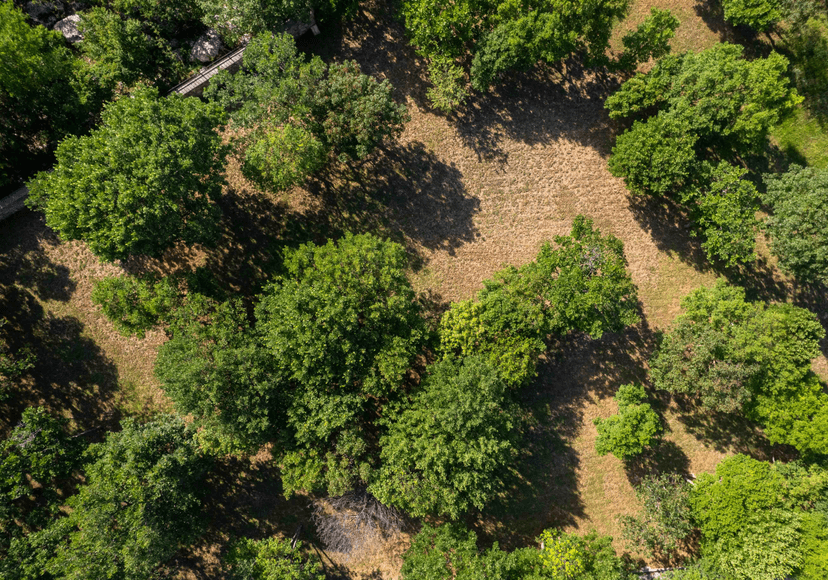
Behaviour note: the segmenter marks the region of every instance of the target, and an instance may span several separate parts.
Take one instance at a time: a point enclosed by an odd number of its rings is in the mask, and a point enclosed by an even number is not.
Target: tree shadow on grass
[[[0,403],[0,423],[4,432],[13,427],[26,407],[40,405],[56,415],[70,413],[79,431],[97,428],[115,428],[120,417],[114,399],[118,386],[118,369],[93,340],[83,335],[85,325],[73,316],[59,317],[44,310],[31,292],[16,286],[1,286],[0,291],[0,311],[4,312],[8,321],[3,331],[13,353],[28,349],[35,357],[34,366],[15,384],[10,397]]]
[[[674,442],[667,440],[662,440],[658,445],[646,450],[641,455],[624,462],[624,466],[629,482],[634,486],[639,485],[646,476],[664,473],[675,473],[685,477],[690,477],[690,460],[684,451]]]

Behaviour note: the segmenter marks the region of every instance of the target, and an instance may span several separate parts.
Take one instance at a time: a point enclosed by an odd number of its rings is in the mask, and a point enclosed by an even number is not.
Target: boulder
[[[54,27],[54,30],[61,32],[68,42],[75,43],[84,39],[78,28],[78,24],[82,18],[79,15],[73,14],[57,22]]]
[[[207,63],[213,60],[219,53],[222,47],[222,43],[219,35],[214,29],[209,29],[206,33],[201,36],[194,44],[191,51],[191,56],[195,59],[203,63]]]
[[[40,24],[50,29],[60,18],[64,11],[63,5],[60,1],[54,2],[30,1],[22,7],[24,11],[35,24]]]

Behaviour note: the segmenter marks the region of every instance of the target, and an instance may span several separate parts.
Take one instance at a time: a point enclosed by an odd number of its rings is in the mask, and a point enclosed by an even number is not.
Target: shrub
[[[775,25],[783,16],[780,12],[781,4],[780,0],[721,0],[724,13],[725,20],[735,25],[744,25],[761,32],[767,31]]]
[[[321,563],[318,557],[309,553],[302,553],[300,541],[292,548],[290,540],[277,538],[267,538],[260,540],[242,539],[233,543],[228,554],[226,562],[230,579],[235,580],[324,580]]]
[[[178,280],[172,277],[158,279],[153,275],[141,277],[125,276],[103,278],[95,283],[91,296],[93,303],[102,307],[103,312],[123,335],[136,335],[143,338],[146,331],[169,319],[170,313],[181,303],[181,294]]]
[[[640,454],[657,439],[662,430],[659,418],[648,403],[643,403],[646,399],[646,394],[643,387],[631,384],[620,386],[615,398],[619,407],[619,413],[606,419],[595,418],[594,422],[598,431],[598,438],[596,442],[596,452],[600,455],[611,453],[620,459],[627,460]]]

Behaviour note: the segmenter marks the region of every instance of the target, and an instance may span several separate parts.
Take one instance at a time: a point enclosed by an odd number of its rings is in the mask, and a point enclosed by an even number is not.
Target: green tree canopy
[[[599,455],[610,453],[623,460],[630,459],[642,453],[657,440],[663,428],[658,416],[649,404],[645,403],[646,395],[644,388],[638,385],[629,384],[620,386],[615,397],[620,412],[606,419],[596,418],[594,422],[598,432],[595,448]]]
[[[715,562],[718,568],[740,580],[776,580],[790,575],[801,563],[800,531],[801,521],[800,515],[782,508],[784,479],[768,464],[740,454],[725,459],[717,465],[715,474],[701,474],[692,490],[690,500],[694,518],[702,532],[702,554]]]
[[[170,317],[171,313],[181,303],[181,294],[180,281],[177,277],[169,276],[160,279],[151,275],[140,277],[128,276],[106,277],[96,282],[91,295],[93,303],[102,307],[103,312],[125,337],[133,334],[143,338],[146,332]]]
[[[317,56],[308,61],[298,52],[293,38],[287,34],[266,34],[253,38],[245,52],[242,70],[234,74],[224,71],[216,75],[205,92],[206,96],[229,110],[234,123],[253,130],[238,141],[245,158],[243,169],[246,175],[267,189],[278,190],[300,182],[323,166],[331,155],[343,160],[364,158],[384,141],[399,135],[407,118],[406,108],[394,102],[391,84],[361,73],[357,64],[353,61],[327,65]]]
[[[121,422],[123,431],[109,434],[104,443],[91,445],[88,451],[91,462],[86,469],[86,483],[67,502],[71,512],[39,534],[58,540],[57,552],[47,565],[48,573],[69,580],[100,578],[151,579],[180,547],[190,545],[202,532],[201,496],[204,492],[203,479],[207,466],[192,438],[192,432],[179,417],[161,415],[149,423],[141,425],[130,419]]]
[[[59,516],[62,499],[60,488],[68,483],[73,473],[80,468],[84,441],[69,436],[64,428],[67,421],[53,418],[41,407],[27,408],[7,439],[0,443],[0,575],[9,580],[39,578],[48,554],[29,543],[30,535],[46,527]]]
[[[682,476],[672,473],[663,473],[655,475],[647,475],[635,489],[637,498],[643,506],[638,515],[619,517],[625,538],[633,549],[644,549],[650,556],[669,561],[674,558],[694,529],[689,501],[691,485]]]
[[[289,20],[310,21],[312,2],[308,0],[195,0],[203,14],[202,20],[206,26],[216,29],[228,43],[234,44],[240,40],[242,36],[250,34],[257,35],[280,29]]]
[[[333,496],[350,490],[359,480],[367,481],[370,464],[370,431],[374,415],[387,399],[395,396],[423,343],[425,327],[415,295],[406,277],[407,258],[403,246],[368,235],[346,235],[343,239],[320,246],[307,244],[285,255],[286,274],[266,289],[256,312],[258,327],[266,348],[289,384],[291,401],[287,416],[296,447],[283,460],[286,490],[327,487]]]
[[[787,304],[748,303],[742,289],[730,286],[720,280],[715,287],[697,289],[682,301],[683,313],[676,319],[673,329],[665,337],[650,363],[652,380],[656,388],[691,395],[706,409],[728,412],[742,411],[750,418],[762,422],[771,442],[792,444],[804,452],[828,453],[828,440],[818,433],[828,420],[828,397],[810,368],[810,362],[819,352],[819,343],[825,332],[812,312]]]
[[[780,0],[721,0],[725,20],[735,25],[744,25],[761,32],[771,29],[782,17]]]
[[[85,241],[94,253],[107,260],[123,259],[133,254],[158,255],[177,241],[209,243],[215,239],[220,212],[214,202],[221,194],[224,150],[216,130],[224,117],[217,107],[177,95],[161,98],[155,89],[142,89],[107,106],[104,111],[102,125],[88,136],[67,138],[58,146],[55,171],[40,173],[30,184],[29,204],[45,211],[47,224],[65,239]]]
[[[779,259],[779,267],[803,281],[828,283],[828,169],[804,168],[794,165],[788,172],[780,175],[765,175],[767,191],[762,200],[772,207],[772,213],[763,224],[771,239],[771,250]]]
[[[503,477],[516,453],[514,444],[517,413],[506,397],[505,386],[493,368],[481,357],[470,357],[458,362],[448,358],[432,366],[409,407],[398,416],[391,419],[388,434],[380,440],[382,467],[368,490],[383,503],[397,507],[418,517],[430,514],[458,518],[473,507],[481,509],[505,490]]]
[[[45,144],[47,151],[51,151],[66,134],[80,131],[94,106],[90,99],[91,95],[83,81],[85,68],[80,60],[73,57],[60,33],[40,26],[29,26],[24,13],[11,2],[3,2],[0,6],[0,55],[4,64],[0,69],[0,186],[25,175],[25,170],[31,170],[30,157],[35,156]]]
[[[316,555],[301,550],[301,541],[293,549],[289,540],[272,537],[260,540],[243,539],[233,543],[226,559],[230,580],[325,580],[320,561]]]
[[[171,338],[160,347],[154,370],[165,393],[172,399],[180,413],[193,416],[197,425],[206,428],[199,436],[205,446],[226,450],[237,448],[250,450],[266,442],[276,439],[284,419],[284,410],[287,403],[280,373],[254,331],[242,304],[237,299],[224,303],[215,303],[199,295],[189,297],[185,306],[176,311],[171,326]]]

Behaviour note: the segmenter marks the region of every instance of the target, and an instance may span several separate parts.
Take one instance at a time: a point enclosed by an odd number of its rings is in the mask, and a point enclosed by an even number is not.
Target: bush
[[[625,49],[619,61],[618,66],[623,69],[632,70],[640,63],[644,63],[652,59],[659,59],[670,52],[670,43],[680,22],[669,10],[660,10],[656,8],[651,8],[649,16],[638,26],[636,30],[625,35],[622,40]]]
[[[505,490],[503,477],[516,453],[513,443],[517,412],[505,396],[505,387],[492,367],[479,357],[471,357],[458,362],[448,359],[433,365],[410,407],[392,420],[388,434],[380,440],[382,467],[370,490],[381,502],[400,508],[418,517],[432,514],[456,519],[475,506],[479,510]]]
[[[275,191],[280,191],[301,183],[325,165],[328,153],[325,147],[315,136],[305,129],[289,124],[266,129],[246,150],[242,171],[245,177],[252,180],[264,189]]]
[[[260,540],[242,539],[233,543],[228,554],[226,562],[230,580],[324,580],[321,563],[317,556],[301,551],[301,541],[292,549],[290,540],[277,538],[268,538]]]
[[[100,306],[107,317],[124,336],[136,335],[143,339],[146,331],[151,329],[168,320],[171,313],[181,302],[181,293],[178,280],[172,277],[159,278],[149,275],[140,278],[131,276],[111,277],[104,278],[96,282],[91,295],[93,303]]]
[[[779,265],[785,271],[796,276],[800,281],[828,283],[828,169],[803,168],[795,165],[782,175],[765,175],[767,191],[762,200],[772,207],[772,213],[763,224],[771,239],[771,250],[779,259]]]
[[[631,384],[620,386],[615,397],[619,407],[619,413],[606,419],[595,418],[594,422],[598,431],[598,438],[596,442],[596,452],[601,456],[611,453],[620,459],[625,460],[630,459],[640,454],[657,439],[662,430],[659,418],[648,403],[643,403],[646,399],[646,394],[643,387]]]
[[[203,22],[207,27],[216,29],[227,43],[231,45],[236,43],[244,36],[250,34],[256,36],[278,28],[290,19],[308,22],[312,3],[306,0],[299,0],[286,2],[279,0],[196,0],[203,15]]]
[[[428,69],[429,78],[433,85],[426,93],[433,107],[446,113],[450,112],[462,105],[468,95],[464,78],[465,74],[462,67],[457,64],[454,59],[446,56],[435,56],[429,60]]]

